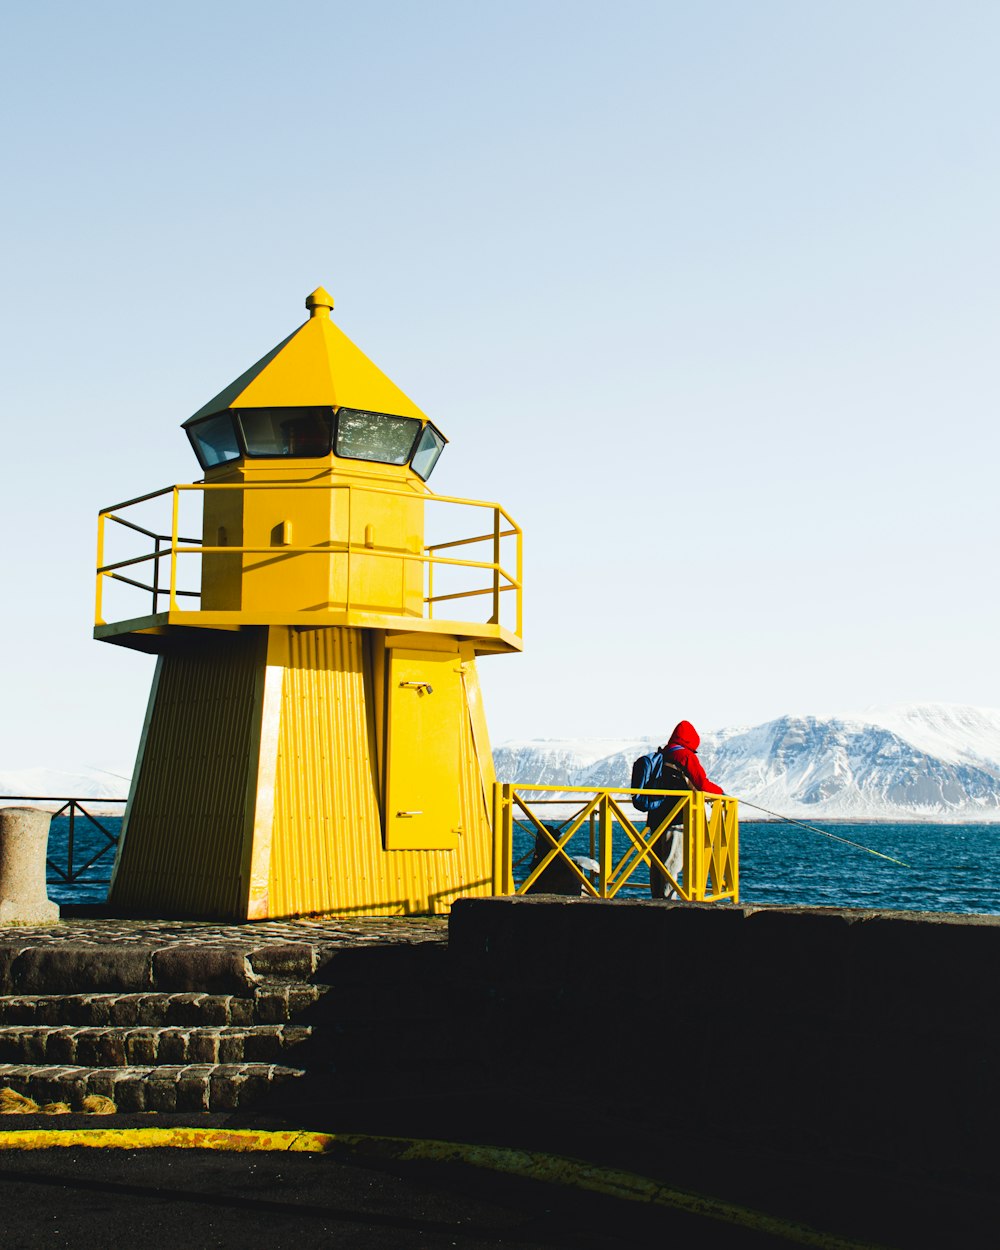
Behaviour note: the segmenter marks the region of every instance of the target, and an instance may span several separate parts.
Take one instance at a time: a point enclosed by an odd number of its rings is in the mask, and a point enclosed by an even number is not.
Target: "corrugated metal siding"
[[[467,712],[460,731],[463,834],[457,851],[384,851],[378,805],[374,719],[367,703],[374,685],[366,672],[363,630],[328,628],[291,632],[289,662],[283,685],[281,730],[278,751],[269,895],[271,916],[330,911],[359,914],[397,914],[445,910],[460,893],[489,893],[491,880],[491,838]]]
[[[155,910],[160,913],[240,919],[245,909],[244,865],[250,826],[249,782],[256,777],[263,647],[262,630],[250,630],[213,637],[202,635],[187,654],[165,656],[134,795],[130,806],[111,898],[116,907]]]

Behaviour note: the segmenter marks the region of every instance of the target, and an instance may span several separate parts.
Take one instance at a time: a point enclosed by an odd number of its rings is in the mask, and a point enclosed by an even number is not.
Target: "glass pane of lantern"
[[[207,469],[239,458],[241,454],[231,416],[228,412],[205,419],[188,428],[188,433],[202,468]]]
[[[421,424],[419,419],[344,408],[338,411],[335,452],[337,456],[400,465],[408,461]]]
[[[411,466],[416,474],[426,481],[431,474],[444,448],[446,441],[437,429],[429,423],[422,432],[412,459]]]
[[[328,455],[331,448],[332,426],[332,409],[316,407],[270,408],[239,409],[236,414],[239,421],[248,455],[263,457],[313,457]]]

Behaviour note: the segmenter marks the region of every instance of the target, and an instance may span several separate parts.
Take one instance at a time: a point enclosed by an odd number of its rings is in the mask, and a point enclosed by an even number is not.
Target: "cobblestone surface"
[[[64,943],[80,946],[124,943],[157,947],[203,945],[243,952],[278,943],[309,943],[314,945],[356,947],[386,944],[406,944],[447,941],[448,922],[446,917],[321,918],[255,922],[241,925],[201,921],[127,920],[101,917],[64,919],[53,925],[0,927],[0,947],[19,948]]]

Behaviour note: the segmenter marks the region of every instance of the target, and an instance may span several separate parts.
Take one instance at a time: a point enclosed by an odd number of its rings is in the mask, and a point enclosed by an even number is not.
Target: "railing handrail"
[[[178,483],[99,511],[105,514],[176,491],[277,490],[281,491],[298,490],[338,490],[355,491],[399,497],[420,502],[444,503],[489,509],[498,512],[520,535],[521,531],[517,523],[499,502],[438,494],[433,492],[420,492],[410,489],[376,486],[365,483],[341,482],[256,482]]]
[[[174,491],[263,490],[357,490],[406,498],[417,501],[438,502],[491,509],[499,513],[513,528],[513,533],[522,534],[521,528],[500,503],[493,501],[442,495],[432,492],[421,492],[397,488],[376,486],[364,483],[332,482],[238,482],[216,483],[199,482],[195,483],[177,483],[100,509],[98,516],[108,516],[117,511],[170,494]]]
[[[128,802],[127,798],[118,798],[87,796],[66,797],[60,796],[13,795],[0,794],[0,806],[5,806],[9,800],[16,801],[28,801],[52,803],[72,804],[79,806],[86,804],[94,805],[98,804],[111,803],[123,804]]]
[[[176,487],[168,486],[106,507],[99,510],[98,516],[102,517],[110,515],[118,510],[133,506],[171,493]]]
[[[690,794],[692,790],[664,790],[647,787],[640,788],[595,786],[576,787],[552,784],[548,785],[532,783],[501,783],[497,784],[508,784],[518,791],[544,791],[561,793],[585,793],[592,794],[599,791],[610,794],[636,795],[641,793],[653,795]],[[703,793],[706,800],[721,799],[725,798],[737,801],[736,796],[695,791],[694,793]],[[555,803],[560,800],[550,800]]]

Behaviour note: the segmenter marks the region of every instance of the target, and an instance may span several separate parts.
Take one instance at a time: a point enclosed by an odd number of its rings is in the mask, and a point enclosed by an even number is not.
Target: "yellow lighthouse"
[[[494,863],[491,812],[494,775],[475,657],[521,650],[521,532],[499,504],[436,495],[427,484],[447,440],[425,414],[340,331],[331,318],[333,299],[321,287],[307,298],[308,320],[183,424],[205,475],[203,481],[166,488],[102,510],[99,521],[95,638],[158,654],[111,890],[111,905],[124,910],[241,920],[325,913],[394,914],[445,910],[458,895],[492,894],[499,869]],[[185,516],[195,505],[201,535],[184,537]]]

